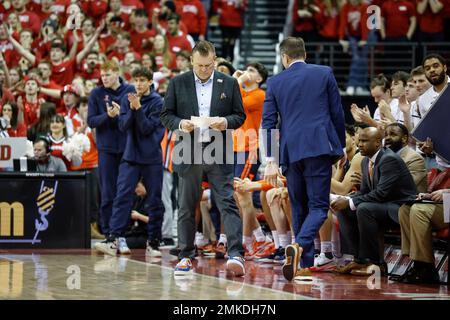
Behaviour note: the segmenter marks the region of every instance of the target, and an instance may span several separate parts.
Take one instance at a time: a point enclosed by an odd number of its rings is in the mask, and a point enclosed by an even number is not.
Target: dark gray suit
[[[195,223],[195,208],[201,196],[201,184],[203,176],[206,175],[221,215],[228,241],[228,256],[243,256],[242,239],[242,224],[233,195],[234,191],[233,184],[233,162],[226,162],[226,158],[233,158],[233,150],[225,150],[226,136],[232,141],[231,132],[227,130],[222,132],[224,158],[217,164],[192,164],[194,159],[194,136],[191,132],[189,141],[185,139],[176,142],[176,149],[181,142],[184,148],[190,148],[191,152],[188,164],[184,162],[177,164],[174,159],[173,168],[180,175],[179,186],[179,205],[178,234],[180,253],[179,258],[194,258],[195,254],[194,240],[196,228]],[[185,137],[189,135],[178,131],[181,120],[185,119],[189,120],[192,116],[199,116],[199,111],[193,71],[179,75],[171,80],[164,101],[164,105],[161,115],[161,120],[164,126],[170,130],[177,132],[177,136]],[[219,72],[214,71],[210,116],[226,117],[229,129],[237,129],[243,124],[246,118],[238,83],[235,79]],[[200,144],[200,150],[206,148],[208,144]]]
[[[342,252],[353,255],[358,259],[365,260],[369,262],[379,264],[384,262],[384,234],[385,228],[394,223],[398,223],[398,210],[401,205],[414,199],[417,193],[414,181],[404,161],[395,153],[389,149],[382,148],[375,161],[373,172],[373,183],[369,180],[368,169],[369,158],[365,157],[361,162],[362,174],[362,182],[360,191],[351,196],[357,212],[349,210],[339,213],[340,233]]]

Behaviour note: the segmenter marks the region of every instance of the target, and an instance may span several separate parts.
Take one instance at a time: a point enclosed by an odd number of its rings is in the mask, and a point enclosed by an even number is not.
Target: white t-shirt
[[[392,100],[389,104],[391,111],[392,116],[393,116],[397,123],[398,122],[404,124],[404,115],[400,108],[399,107],[399,100],[397,99],[392,99]],[[374,120],[379,121],[381,121],[381,117],[380,112],[378,107],[375,111],[374,116]]]
[[[415,128],[417,126],[421,119],[419,112],[418,113],[417,102],[419,100],[414,100],[416,101],[411,102],[411,108],[410,112],[411,116],[411,123],[413,128]]]

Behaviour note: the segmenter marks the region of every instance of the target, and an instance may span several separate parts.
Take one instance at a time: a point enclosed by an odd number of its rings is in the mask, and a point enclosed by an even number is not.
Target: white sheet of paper
[[[443,193],[443,201],[444,219],[444,223],[450,223],[450,193]]]
[[[191,120],[194,124],[194,125],[200,129],[199,141],[197,142],[210,142],[211,138],[209,134],[210,124],[214,121],[218,119],[220,117],[203,117],[191,116]]]

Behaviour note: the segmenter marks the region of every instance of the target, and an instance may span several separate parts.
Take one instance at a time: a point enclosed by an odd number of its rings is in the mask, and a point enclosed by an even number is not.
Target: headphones
[[[46,150],[47,155],[48,154],[51,153],[51,144],[47,138],[43,137],[40,137],[36,139],[34,143],[43,142],[45,146]]]

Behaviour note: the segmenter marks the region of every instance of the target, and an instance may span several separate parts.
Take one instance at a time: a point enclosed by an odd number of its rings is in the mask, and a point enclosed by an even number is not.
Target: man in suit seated
[[[359,275],[371,275],[372,265],[379,265],[382,274],[386,274],[386,264],[384,260],[384,230],[395,222],[398,223],[398,210],[401,205],[415,198],[417,191],[412,177],[404,161],[394,151],[382,147],[382,133],[376,128],[370,127],[362,130],[359,136],[359,141],[358,145],[361,155],[365,156],[361,164],[362,172],[362,182],[360,191],[347,197],[341,197],[332,202],[331,207],[338,215],[340,226],[342,253],[354,255],[354,261],[336,270],[340,273],[349,273]]]
[[[405,163],[412,176],[418,192],[426,192],[427,188],[427,173],[424,159],[420,154],[408,146],[409,136],[409,132],[406,126],[400,123],[395,122],[388,125],[385,130],[385,136],[384,145],[399,155]]]

